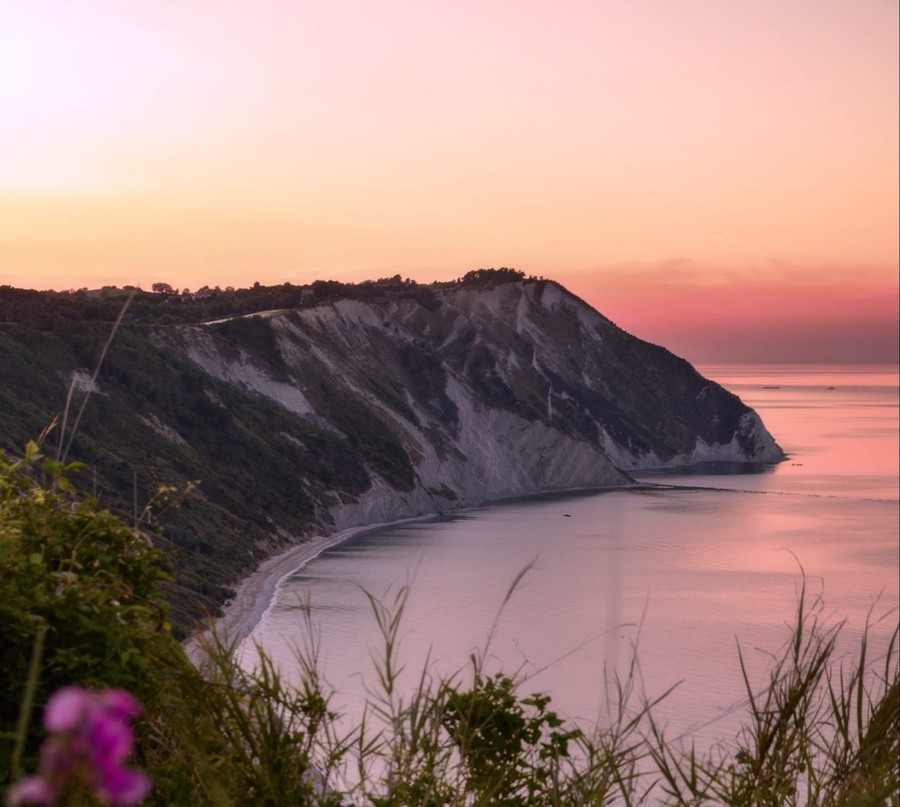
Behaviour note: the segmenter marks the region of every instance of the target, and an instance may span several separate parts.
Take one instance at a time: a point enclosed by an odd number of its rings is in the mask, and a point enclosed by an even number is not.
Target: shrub
[[[270,665],[255,673],[244,672],[234,658],[233,649],[217,641],[208,647],[210,662],[200,671],[190,663],[181,644],[172,635],[158,585],[169,580],[161,553],[152,548],[150,537],[100,507],[92,498],[79,496],[68,478],[78,467],[43,457],[37,444],[31,442],[19,461],[0,454],[0,755],[0,795],[17,779],[38,769],[42,727],[32,715],[44,710],[54,691],[127,690],[144,706],[137,726],[136,764],[146,769],[154,781],[150,802],[161,805],[304,804],[316,786],[308,763],[310,739],[329,716],[318,690],[302,692],[283,686]],[[319,804],[332,797],[321,793]]]
[[[167,578],[159,555],[143,536],[88,498],[77,497],[67,476],[78,467],[43,458],[36,443],[31,442],[21,460],[14,461],[0,453],[0,637],[4,683],[0,694],[0,771],[10,772],[13,740],[33,656],[39,655],[39,674],[35,688],[35,705],[42,708],[51,692],[72,683],[90,688],[120,687],[132,691],[143,703],[154,703],[170,671],[184,653],[169,631],[165,605],[157,596],[156,585]],[[27,745],[26,762],[33,768],[40,728],[33,724]]]

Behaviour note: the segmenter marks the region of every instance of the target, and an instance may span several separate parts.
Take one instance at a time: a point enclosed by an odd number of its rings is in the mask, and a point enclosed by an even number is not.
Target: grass
[[[377,683],[357,725],[337,731],[345,722],[329,710],[331,696],[318,674],[315,643],[296,654],[301,680],[295,691],[285,685],[262,648],[254,671],[239,670],[233,651],[214,638],[207,649],[226,698],[254,693],[243,702],[262,710],[250,718],[234,706],[224,711],[243,728],[243,741],[259,761],[279,758],[273,747],[287,742],[273,725],[303,740],[294,753],[306,772],[301,783],[328,784],[326,790],[306,790],[304,804],[421,805],[523,807],[550,805],[898,805],[899,704],[898,631],[894,630],[886,653],[876,661],[870,660],[867,629],[852,659],[837,659],[836,641],[841,627],[823,625],[818,618],[821,602],[807,602],[805,587],[801,592],[789,642],[773,660],[766,685],[755,687],[742,663],[747,703],[742,729],[732,742],[701,755],[689,744],[669,741],[655,714],[664,697],[649,701],[641,690],[636,656],[622,674],[607,676],[609,722],[588,733],[565,722],[553,711],[549,696],[522,692],[520,682],[502,672],[488,676],[482,663],[490,643],[454,676],[433,678],[426,663],[411,686],[398,684],[404,667],[397,650],[408,589],[403,588],[387,602],[368,596],[382,642],[382,653],[374,662]],[[315,636],[312,624],[305,634]]]

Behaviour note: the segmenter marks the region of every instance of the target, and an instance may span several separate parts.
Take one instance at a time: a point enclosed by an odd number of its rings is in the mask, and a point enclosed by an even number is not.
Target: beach
[[[318,536],[291,547],[265,560],[238,584],[234,598],[223,606],[223,615],[215,620],[213,627],[224,642],[236,646],[249,636],[271,603],[281,580],[313,559],[327,549],[375,525],[358,525],[328,536]],[[195,632],[183,643],[191,662],[197,663],[203,660],[203,642],[210,634],[209,629]]]
[[[356,525],[329,535],[314,537],[290,547],[268,558],[238,583],[234,597],[222,606],[223,615],[215,620],[213,627],[222,640],[237,647],[253,632],[274,599],[280,582],[328,549],[362,532],[424,520],[438,516],[436,511],[394,520]],[[510,501],[538,499],[548,495],[565,495],[594,491],[641,487],[635,485],[584,488],[576,487],[504,498],[461,507],[453,512],[459,513],[487,505]],[[198,663],[203,660],[202,643],[209,634],[209,629],[194,632],[183,644],[191,661]]]
[[[433,513],[392,522],[357,525],[327,536],[318,536],[286,549],[265,560],[251,573],[240,581],[233,599],[224,604],[222,616],[215,620],[213,628],[225,643],[237,647],[251,634],[272,602],[281,581],[328,549],[362,532],[383,527],[429,518]],[[193,663],[198,664],[204,659],[203,645],[210,633],[209,629],[194,632],[184,643],[185,651]]]

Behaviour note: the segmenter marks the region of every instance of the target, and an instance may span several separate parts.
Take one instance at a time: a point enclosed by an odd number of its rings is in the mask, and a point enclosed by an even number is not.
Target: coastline
[[[436,517],[441,513],[431,512],[392,521],[368,523],[353,526],[329,535],[319,536],[290,547],[266,559],[239,582],[233,598],[222,606],[222,615],[215,620],[211,628],[195,631],[182,644],[192,664],[199,665],[204,661],[203,643],[213,629],[225,643],[236,647],[248,638],[262,619],[274,600],[282,581],[289,575],[303,567],[323,552],[363,532]],[[562,496],[645,487],[665,487],[660,485],[635,482],[627,485],[570,488],[500,498],[461,508],[452,512],[459,512],[500,502],[556,495]]]
[[[241,580],[236,589],[235,596],[222,607],[223,614],[215,620],[212,627],[195,632],[182,643],[189,660],[196,665],[204,660],[203,642],[213,628],[225,644],[230,644],[236,647],[248,638],[259,623],[274,600],[282,580],[308,563],[324,551],[363,532],[391,525],[433,517],[434,513],[390,522],[356,525],[330,535],[318,536],[291,547],[268,558]]]

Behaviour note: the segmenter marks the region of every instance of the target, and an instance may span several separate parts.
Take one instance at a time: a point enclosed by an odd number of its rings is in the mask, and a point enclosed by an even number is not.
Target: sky
[[[0,0],[0,285],[58,289],[166,282],[180,288],[370,279],[398,274],[424,282],[454,278],[473,268],[506,266],[558,280],[622,327],[697,362],[896,362],[898,358],[900,7],[896,0],[414,0],[190,0],[81,1]]]

